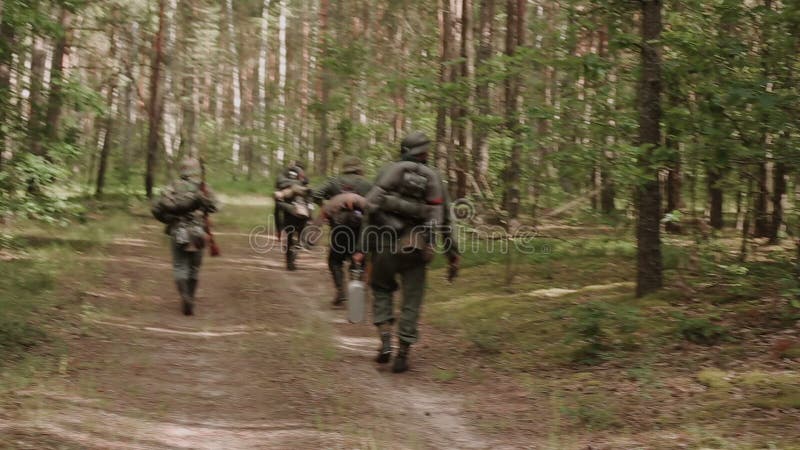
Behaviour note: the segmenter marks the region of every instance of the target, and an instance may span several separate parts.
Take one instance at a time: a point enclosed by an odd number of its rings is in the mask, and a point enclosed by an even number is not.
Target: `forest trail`
[[[278,248],[260,255],[249,247],[247,229],[223,228],[218,239],[225,253],[219,258],[204,258],[195,317],[181,317],[170,268],[166,239],[157,226],[143,222],[135,234],[114,240],[107,251],[103,284],[82,291],[83,311],[79,323],[69,324],[68,357],[61,361],[60,374],[14,395],[18,408],[0,426],[17,448],[152,448],[497,448],[501,446],[478,433],[462,411],[463,398],[458,386],[432,382],[423,372],[433,370],[426,354],[438,343],[431,341],[414,355],[415,366],[409,374],[395,375],[371,362],[377,343],[372,326],[346,324],[343,310],[331,310],[329,303],[332,291],[321,245],[301,255],[298,272],[286,272]]]

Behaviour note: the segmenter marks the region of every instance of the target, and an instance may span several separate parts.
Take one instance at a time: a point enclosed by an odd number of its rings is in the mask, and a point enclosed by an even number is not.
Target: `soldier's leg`
[[[345,255],[337,251],[335,247],[331,246],[329,249],[328,262],[328,266],[334,282],[336,293],[333,302],[334,305],[338,305],[347,299],[345,289],[344,263]]]
[[[395,360],[393,371],[397,373],[408,371],[408,355],[410,348],[418,339],[418,323],[423,300],[427,267],[422,258],[415,255],[409,255],[409,264],[405,266],[401,272],[402,286],[402,303],[398,331],[399,344],[398,354]]]
[[[399,288],[395,278],[396,270],[396,263],[394,255],[388,252],[378,251],[373,254],[372,259],[372,273],[370,283],[373,293],[374,298],[373,307],[373,321],[376,326],[387,323],[394,323],[393,302],[392,304],[393,293]]]
[[[183,246],[172,243],[173,267],[173,273],[176,284],[181,297],[183,313],[186,315],[192,315],[189,281],[190,263],[190,254],[184,250]]]
[[[296,229],[293,225],[286,228],[286,259],[287,269],[291,271],[297,270],[296,269],[295,261],[296,257]]]
[[[344,262],[348,257],[348,237],[341,226],[334,226],[331,231],[328,258],[328,265],[333,278],[334,284],[337,292],[333,302],[336,306],[346,300],[344,266]]]
[[[392,326],[395,320],[393,309],[393,294],[398,287],[395,277],[396,269],[396,257],[389,252],[378,250],[372,257],[373,268],[370,283],[373,293],[373,322],[377,326],[381,339],[381,346],[376,362],[381,363],[389,362],[391,355],[391,334]]]
[[[203,253],[200,249],[199,251],[191,252],[189,259],[189,291],[192,302],[196,297],[195,293],[197,288],[199,277],[199,273],[202,262]]]

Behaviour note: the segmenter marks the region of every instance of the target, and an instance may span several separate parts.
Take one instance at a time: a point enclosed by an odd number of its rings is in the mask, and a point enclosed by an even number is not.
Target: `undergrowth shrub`
[[[681,335],[687,340],[696,344],[709,346],[716,345],[728,336],[728,330],[724,327],[713,322],[707,318],[695,318],[679,317],[678,328]]]
[[[573,308],[571,315],[573,319],[568,329],[566,342],[580,341],[581,345],[573,352],[572,357],[574,362],[585,364],[595,364],[610,357],[615,351],[636,348],[634,333],[640,328],[640,319],[637,310],[630,306],[597,301],[580,305]]]

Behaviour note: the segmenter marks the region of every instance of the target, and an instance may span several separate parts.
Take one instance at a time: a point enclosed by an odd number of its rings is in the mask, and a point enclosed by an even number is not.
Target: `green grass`
[[[0,263],[4,275],[0,281],[0,367],[3,371],[0,377],[0,389],[29,378],[30,373],[47,366],[58,368],[61,346],[55,329],[64,328],[63,324],[76,305],[76,292],[84,285],[96,279],[101,273],[99,264],[79,259],[80,255],[101,252],[104,244],[127,228],[131,221],[131,214],[145,214],[144,204],[113,199],[106,202],[86,201],[86,216],[82,222],[75,221],[67,225],[49,225],[28,221],[19,221],[3,229],[2,249],[8,257]],[[47,349],[39,351],[42,343],[47,343]]]
[[[444,281],[444,257],[435,262],[426,301],[426,321],[470,342],[469,355],[477,355],[492,368],[511,374],[529,389],[532,402],[552,406],[536,420],[548,425],[552,435],[638,431],[655,429],[704,430],[692,436],[692,442],[724,442],[746,418],[737,412],[755,408],[766,411],[785,411],[800,408],[800,387],[795,379],[788,380],[766,370],[773,382],[758,381],[759,375],[735,374],[719,369],[754,359],[753,366],[763,365],[773,350],[766,345],[764,338],[795,326],[800,310],[790,305],[797,288],[790,254],[761,252],[755,262],[738,263],[738,251],[719,240],[696,246],[691,236],[667,238],[664,244],[665,289],[643,298],[634,298],[636,255],[633,236],[590,232],[584,236],[574,235],[566,239],[538,239],[549,251],[512,256],[484,251],[465,252],[462,276],[451,286]],[[709,392],[684,400],[672,399],[673,383]],[[780,416],[758,433],[776,436],[780,427],[788,426],[790,416]],[[739,448],[759,448],[757,436],[753,442],[738,440]],[[632,384],[637,388],[617,396]],[[508,269],[515,275],[509,285]]]
[[[213,224],[215,228],[235,228],[242,232],[246,232],[258,226],[262,226],[273,222],[273,205],[241,205],[223,204],[221,210],[217,213],[211,216]]]
[[[214,175],[209,178],[208,183],[216,192],[223,192],[231,195],[242,194],[248,194],[271,195],[274,189],[275,180],[271,178],[264,178],[260,176],[254,177],[250,180],[247,180],[246,177],[241,177],[234,180],[228,175],[221,175]]]

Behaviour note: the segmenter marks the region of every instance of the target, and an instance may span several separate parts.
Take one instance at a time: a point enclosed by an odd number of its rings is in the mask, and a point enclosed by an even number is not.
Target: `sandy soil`
[[[501,403],[512,393],[498,391],[503,385],[436,378],[438,363],[450,359],[457,341],[423,325],[423,342],[414,349],[411,372],[397,376],[371,362],[378,342],[372,326],[346,324],[343,310],[330,309],[332,290],[322,247],[301,254],[298,272],[283,271],[282,255],[276,250],[260,255],[250,249],[246,232],[234,229],[221,230],[219,238],[224,254],[219,258],[205,258],[195,317],[182,317],[170,270],[169,253],[159,227],[143,221],[139,231],[114,241],[100,260],[106,268],[103,284],[79,291],[83,311],[80,321],[67,327],[68,357],[61,362],[61,373],[13,395],[15,407],[0,414],[0,432],[8,444],[16,448],[167,449],[338,448],[526,448],[526,436],[490,437],[479,432],[480,413],[506,414]]]

